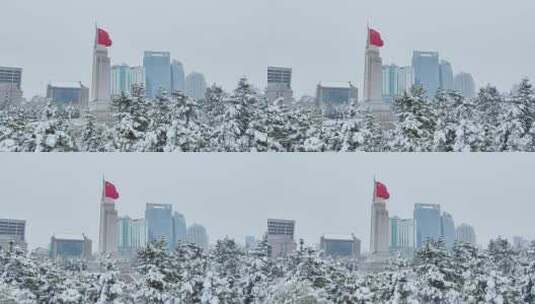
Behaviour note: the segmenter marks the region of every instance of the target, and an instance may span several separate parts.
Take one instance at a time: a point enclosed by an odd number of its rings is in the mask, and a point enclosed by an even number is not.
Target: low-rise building
[[[360,257],[361,247],[361,241],[353,235],[343,235],[327,234],[322,236],[320,242],[320,247],[323,252],[327,255],[335,257]]]

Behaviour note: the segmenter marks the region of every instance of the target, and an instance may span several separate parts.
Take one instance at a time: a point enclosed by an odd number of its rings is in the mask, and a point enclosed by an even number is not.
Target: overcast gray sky
[[[47,246],[52,233],[85,233],[98,244],[99,203],[103,173],[118,187],[121,197],[117,203],[119,214],[143,218],[145,203],[169,203],[186,216],[188,225],[195,222],[205,225],[212,241],[228,235],[242,243],[246,235],[261,236],[266,228],[266,219],[272,217],[297,220],[296,235],[310,243],[317,243],[323,233],[355,233],[363,242],[363,248],[367,250],[369,242],[370,210],[374,175],[388,186],[392,196],[387,205],[391,216],[412,217],[414,203],[440,203],[443,209],[453,214],[456,224],[465,222],[475,225],[478,241],[486,244],[489,238],[501,235],[508,237],[519,235],[534,239],[535,189],[534,184],[535,158],[528,154],[259,154],[46,154],[39,155],[20,154],[4,154],[0,159],[0,180],[1,190],[0,217],[26,219],[28,223],[27,237],[31,247]]]
[[[0,65],[24,67],[24,95],[45,94],[46,84],[51,81],[81,81],[89,85],[95,20],[110,30],[114,44],[111,52],[113,63],[140,64],[143,50],[168,50],[177,59],[183,62],[187,72],[194,70],[203,72],[210,83],[215,82],[230,90],[241,76],[246,75],[259,87],[265,86],[265,68],[268,64],[294,67],[294,89],[298,95],[314,93],[318,81],[354,81],[360,88],[362,84],[366,23],[368,19],[382,32],[386,43],[383,53],[384,62],[409,65],[413,49],[440,51],[443,58],[452,62],[455,72],[464,71],[471,72],[479,85],[491,83],[507,91],[525,75],[535,79],[535,63],[533,56],[535,41],[533,37],[535,1],[455,0],[444,1],[412,0],[399,1],[389,0],[367,1],[343,0],[318,1],[302,0],[198,0],[194,1],[178,0],[93,0],[89,1],[55,0],[20,0],[2,2],[0,24]]]

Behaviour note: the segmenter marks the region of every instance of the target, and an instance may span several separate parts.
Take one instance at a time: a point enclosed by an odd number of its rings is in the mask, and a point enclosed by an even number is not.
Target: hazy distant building
[[[184,69],[182,63],[174,59],[171,65],[171,88],[172,92],[178,91],[185,92],[185,74]]]
[[[318,84],[316,92],[316,99],[318,103],[321,107],[325,109],[327,116],[330,116],[344,109],[348,106],[354,103],[355,105],[358,101],[358,89],[349,82],[331,82],[329,83],[322,83]]]
[[[440,87],[442,90],[449,91],[453,90],[454,86],[453,85],[453,70],[451,65],[448,61],[442,60],[440,63]]]
[[[99,237],[99,253],[110,253],[112,254],[117,253],[118,247],[118,213],[115,207],[115,201],[109,198],[105,197],[103,189],[100,207],[100,214]]]
[[[245,239],[245,246],[247,250],[251,250],[255,248],[257,244],[255,236],[246,236]]]
[[[145,94],[149,97],[153,98],[162,92],[171,93],[172,86],[171,83],[171,60],[169,52],[163,52],[145,51],[143,59],[143,64],[145,75]]]
[[[415,248],[415,227],[413,219],[402,219],[398,217],[391,217],[389,221],[390,240],[389,245],[391,252],[398,252],[402,254],[409,255],[413,253]]]
[[[383,97],[385,101],[389,103],[393,102],[396,98],[402,96],[406,93],[410,92],[411,89],[414,84],[414,75],[412,67],[410,66],[399,67],[399,66],[393,64],[383,66]]]
[[[461,224],[456,228],[456,233],[457,241],[462,242],[469,243],[473,245],[476,245],[476,234],[474,229],[473,226],[466,224]]]
[[[530,242],[529,240],[521,236],[514,236],[513,239],[513,248],[519,250],[527,248],[529,246]]]
[[[208,249],[209,243],[209,239],[207,231],[205,227],[201,225],[197,224],[193,224],[188,228],[187,233],[187,240],[188,242],[196,245],[201,248],[206,249],[204,250]]]
[[[175,212],[173,216],[173,237],[175,246],[177,245],[176,244],[182,241],[186,241],[187,233],[187,226],[185,217],[182,213]]]
[[[361,250],[361,241],[353,235],[341,235],[327,234],[322,236],[320,240],[320,248],[326,255],[336,257],[359,257]]]
[[[441,235],[443,238],[447,247],[451,249],[454,245],[457,237],[456,234],[456,230],[454,220],[451,214],[445,212],[442,214],[441,221]]]
[[[439,52],[431,52],[413,51],[412,65],[415,76],[415,84],[421,86],[425,91],[427,97],[433,97],[436,93],[440,87],[440,73]]]
[[[191,72],[186,78],[185,85],[186,95],[192,98],[199,100],[204,99],[206,92],[207,88],[207,84],[204,75],[200,73],[196,72]]]
[[[26,220],[9,219],[5,218],[0,220],[0,248],[7,250],[11,249],[12,246],[15,246],[25,250],[27,249],[27,245],[25,237],[26,229]]]
[[[50,256],[53,258],[82,258],[87,259],[92,256],[92,241],[84,235],[76,235],[58,234],[51,237],[50,252]]]
[[[174,239],[172,205],[168,204],[154,204],[146,203],[145,218],[147,224],[148,242],[161,241],[161,240],[165,241],[169,249],[172,249],[174,246]]]
[[[127,216],[118,218],[118,250],[122,255],[131,256],[135,255],[138,249],[145,247],[147,243],[147,227],[144,219],[133,219]]]
[[[419,248],[423,247],[428,240],[437,240],[441,237],[442,233],[442,222],[440,205],[436,204],[415,204],[414,215],[415,226],[416,232],[416,247]]]
[[[267,70],[267,79],[266,98],[271,102],[281,98],[285,101],[293,101],[292,78],[292,69],[284,67],[274,67],[270,66]]]
[[[469,98],[474,98],[476,94],[476,91],[475,82],[471,74],[462,72],[458,74],[457,74],[454,79],[454,89],[462,94],[464,97]]]
[[[267,224],[268,228],[266,233],[267,241],[270,246],[270,257],[277,257],[288,256],[296,250],[297,246],[294,238],[295,230],[295,221],[291,220],[277,219],[268,219]]]
[[[11,105],[15,105],[21,102],[23,97],[23,93],[21,88],[22,74],[22,69],[13,67],[0,67],[0,110],[1,110]]]
[[[89,88],[85,87],[81,82],[55,82],[48,85],[47,88],[46,97],[50,100],[63,107],[71,105],[78,108],[82,109],[86,109],[88,107],[89,99]]]

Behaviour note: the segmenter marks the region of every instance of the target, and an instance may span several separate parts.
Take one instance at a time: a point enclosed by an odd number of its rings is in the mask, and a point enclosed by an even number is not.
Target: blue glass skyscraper
[[[441,224],[442,222],[440,205],[436,204],[415,204],[414,214],[414,218],[416,230],[416,245],[418,249],[425,245],[426,241],[433,239],[433,240],[437,240],[441,237],[442,233]]]
[[[178,91],[185,92],[185,74],[184,69],[182,63],[174,59],[171,65],[171,87],[172,92]]]
[[[166,241],[167,244],[170,249],[174,247],[174,239],[173,222],[172,205],[168,204],[151,204],[147,203],[145,213],[145,218],[147,226],[148,234],[148,241],[150,242],[162,240]]]
[[[172,90],[171,77],[171,61],[169,52],[159,52],[147,51],[144,53],[143,64],[145,73],[146,95],[149,97],[156,97],[162,90],[170,94]]]
[[[440,87],[440,73],[439,52],[428,52],[414,51],[413,53],[412,64],[415,75],[415,84],[421,86],[425,90],[426,96],[431,97],[435,95],[437,91]]]

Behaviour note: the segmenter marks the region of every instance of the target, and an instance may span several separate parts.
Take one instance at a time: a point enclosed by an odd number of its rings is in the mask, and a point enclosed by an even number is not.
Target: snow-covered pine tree
[[[34,142],[36,152],[73,152],[78,150],[71,135],[68,121],[61,115],[58,112],[57,106],[51,101],[49,101],[43,111],[41,116],[41,120],[37,124],[32,138]]]
[[[147,114],[147,110],[148,103],[143,96],[143,92],[142,88],[135,88],[135,89],[131,97],[124,94],[114,99],[112,103],[115,110],[113,117],[114,121],[114,126],[112,130],[112,145],[117,151],[126,152],[134,152],[144,150],[146,146],[144,142],[146,133],[148,131],[150,124],[150,120]]]
[[[135,296],[136,303],[155,304],[170,304],[173,298],[172,291],[178,280],[178,275],[168,252],[166,243],[164,240],[150,243],[144,248],[138,251],[137,258],[137,270],[141,277],[136,283],[138,291]]]
[[[94,115],[90,113],[86,113],[85,118],[85,122],[78,145],[80,147],[80,151],[87,152],[105,152],[106,150],[105,143],[106,145],[106,140],[104,127],[98,126],[96,123],[96,119]]]

